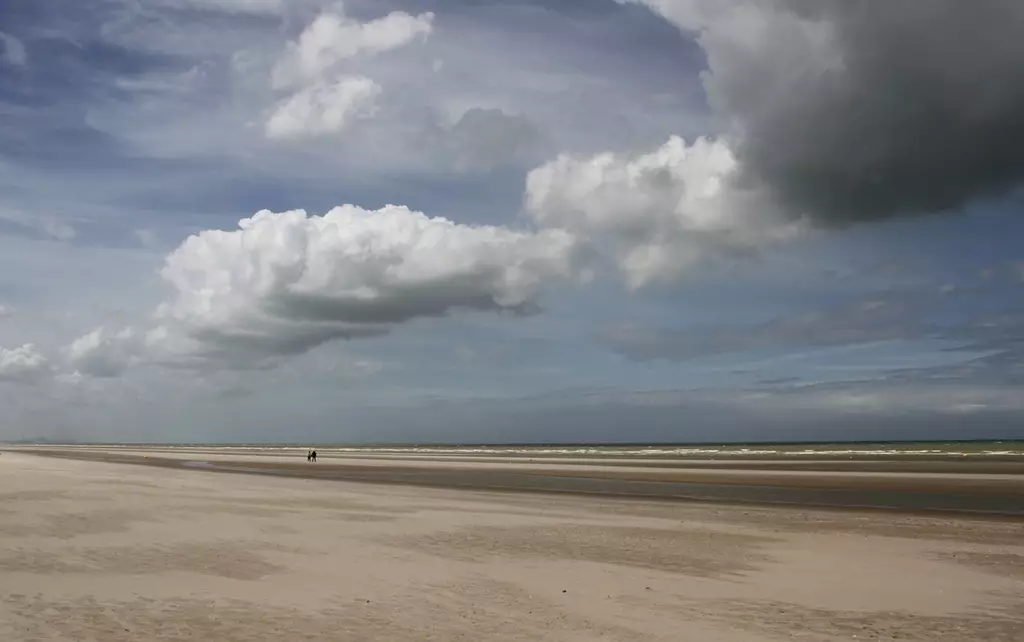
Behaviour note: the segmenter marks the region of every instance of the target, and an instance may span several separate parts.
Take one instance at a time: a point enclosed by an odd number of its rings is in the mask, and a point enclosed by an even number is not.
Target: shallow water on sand
[[[674,445],[665,444],[635,445],[436,445],[369,446],[317,445],[321,452],[353,455],[368,454],[439,456],[535,457],[553,456],[568,457],[627,457],[650,458],[668,457],[725,459],[742,458],[792,458],[796,459],[831,458],[943,458],[974,457],[1024,459],[1024,441],[980,441],[976,442],[939,442],[780,444]],[[148,447],[162,447],[183,450],[201,447],[204,451],[253,452],[271,455],[306,448],[305,444],[153,444]],[[136,448],[131,444],[104,444],[103,448]]]

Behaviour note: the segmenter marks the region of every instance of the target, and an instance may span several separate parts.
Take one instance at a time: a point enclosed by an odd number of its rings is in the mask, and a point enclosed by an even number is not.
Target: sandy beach
[[[707,641],[826,640],[1017,641],[1024,637],[1024,524],[1017,518],[762,506],[438,487],[444,484],[384,484],[286,474],[250,474],[182,465],[193,461],[238,468],[275,466],[254,456],[120,453],[151,465],[125,465],[110,454],[83,451],[80,460],[5,450],[0,457],[0,640],[15,642],[165,640],[253,641],[304,640],[684,640]],[[1015,497],[1014,474],[976,472],[967,486],[980,495]],[[878,472],[864,484],[911,484],[892,472]],[[927,482],[939,489],[951,473],[935,470]],[[587,469],[582,477],[615,483],[614,476]],[[800,486],[798,471],[785,471],[779,483]],[[366,463],[396,473],[394,460]],[[323,470],[348,470],[345,463],[327,461]],[[524,476],[541,464],[526,462]]]

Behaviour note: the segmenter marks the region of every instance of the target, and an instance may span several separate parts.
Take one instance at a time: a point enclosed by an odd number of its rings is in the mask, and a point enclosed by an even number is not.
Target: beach
[[[715,641],[828,640],[1016,641],[1024,638],[1024,522],[1013,512],[1023,498],[1016,462],[980,462],[968,468],[943,461],[858,467],[822,460],[757,465],[535,458],[377,455],[325,452],[311,465],[299,450],[25,447],[0,453],[0,641],[226,640],[615,640]],[[688,497],[695,485],[736,491],[731,497]],[[823,504],[846,492],[848,505],[810,505],[824,491]],[[961,499],[952,506],[931,506],[934,497],[953,494]],[[782,489],[783,496],[754,497],[750,488]],[[664,496],[650,496],[650,487],[668,488]]]

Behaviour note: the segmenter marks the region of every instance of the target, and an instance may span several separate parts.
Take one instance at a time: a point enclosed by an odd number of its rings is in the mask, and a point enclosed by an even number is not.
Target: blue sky
[[[1024,266],[1021,182],[1024,178],[1024,91],[1012,77],[1024,60],[1024,10],[1009,0],[971,9],[954,2],[910,2],[870,13],[859,3],[822,2],[806,12],[787,0],[762,3],[668,0],[356,2],[252,0],[41,1],[0,6],[0,400],[5,406],[0,439],[34,437],[149,441],[680,441],[1024,437]],[[984,36],[962,35],[967,20]]]

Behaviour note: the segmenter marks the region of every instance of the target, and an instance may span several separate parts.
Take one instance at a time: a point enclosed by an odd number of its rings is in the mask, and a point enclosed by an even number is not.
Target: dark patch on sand
[[[17,550],[0,557],[0,569],[9,572],[40,573],[101,573],[133,575],[172,572],[188,572],[242,580],[256,580],[271,574],[286,571],[284,567],[270,563],[255,551],[275,547],[258,543],[228,541],[215,543],[191,542],[154,546],[135,546],[64,548],[59,555],[39,550]]]
[[[971,551],[956,551],[936,554],[936,559],[966,565],[980,571],[1011,578],[1024,580],[1024,555],[1011,553],[986,553]],[[1024,602],[1020,609],[1024,612]]]
[[[0,504],[4,504],[16,502],[36,502],[47,501],[66,498],[69,494],[65,491],[49,490],[23,490],[19,491],[12,491],[0,492]]]
[[[454,559],[473,560],[496,556],[623,565],[703,577],[710,577],[739,574],[755,570],[758,566],[772,559],[760,549],[774,540],[764,537],[700,529],[672,529],[640,528],[594,525],[501,527],[479,526],[449,532],[401,536],[375,540],[383,543]]]
[[[87,512],[65,513],[44,516],[28,522],[8,522],[0,523],[0,536],[19,537],[33,536],[68,540],[80,536],[116,533],[129,531],[134,523],[160,521],[157,515],[135,510],[96,510]]]
[[[899,611],[879,611],[863,612],[820,609],[780,602],[738,601],[717,601],[699,608],[700,617],[725,623],[756,633],[777,636],[781,639],[794,639],[816,641],[841,640],[903,640],[919,642],[1018,642],[1024,638],[1024,612],[1007,606],[994,607],[987,611],[945,616],[931,616]]]
[[[288,512],[304,512],[310,508],[326,511],[335,511],[365,513],[377,513],[391,515],[402,515],[415,513],[417,509],[413,507],[393,506],[380,506],[368,502],[340,497],[332,498],[297,497],[293,499],[268,499],[248,497],[236,497],[231,496],[218,498],[196,497],[206,502],[213,501],[219,505],[223,505],[235,507],[244,506]]]
[[[203,600],[188,598],[169,600],[100,601],[90,597],[63,599],[24,595],[0,596],[0,611],[8,613],[6,627],[16,640],[101,640],[105,642],[135,642],[140,639],[179,642],[206,640],[221,642],[279,642],[283,640],[345,640],[349,642],[377,642],[381,640],[415,640],[419,642],[450,642],[456,640],[516,640],[583,639],[599,642],[640,642],[648,638],[626,627],[608,625],[566,612],[557,603],[527,594],[513,586],[482,578],[471,583],[431,586],[410,585],[405,592],[385,600],[356,599],[324,610],[303,610],[235,600]]]

